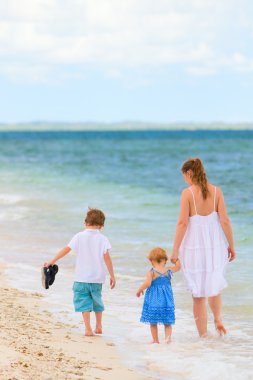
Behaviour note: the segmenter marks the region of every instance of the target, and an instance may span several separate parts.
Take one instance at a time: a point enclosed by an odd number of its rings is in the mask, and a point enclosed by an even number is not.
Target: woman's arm
[[[60,259],[66,255],[71,251],[71,248],[67,246],[65,247],[59,251],[57,255],[51,260],[49,262],[45,262],[44,265],[44,267],[49,267],[47,266],[53,265]]]
[[[146,288],[147,288],[151,285],[152,281],[152,275],[153,275],[151,271],[149,271],[146,278],[146,281],[141,285],[136,294],[137,297],[141,297],[140,296]]]
[[[178,258],[179,254],[179,249],[184,236],[188,225],[189,217],[189,193],[188,189],[184,189],[182,193],[181,200],[180,211],[177,225],[176,230],[173,248],[171,256],[171,263],[175,263]]]
[[[235,259],[235,255],[234,242],[232,229],[229,218],[227,213],[224,199],[222,191],[220,188],[217,188],[218,202],[218,211],[220,222],[228,243],[228,247],[229,261],[233,261]]]

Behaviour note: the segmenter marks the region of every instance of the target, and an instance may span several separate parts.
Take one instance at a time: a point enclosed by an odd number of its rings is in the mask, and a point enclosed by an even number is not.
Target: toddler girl
[[[147,274],[146,280],[140,287],[136,294],[138,298],[143,292],[146,289],[142,312],[140,321],[144,323],[149,323],[153,340],[151,343],[159,343],[157,324],[163,324],[165,329],[165,342],[169,343],[171,338],[172,330],[171,325],[175,323],[174,300],[171,285],[171,280],[172,272],[176,272],[180,270],[180,262],[178,259],[173,267],[166,268],[166,264],[168,260],[168,257],[165,250],[159,247],[158,247],[151,250],[148,257],[152,265],[152,269]]]

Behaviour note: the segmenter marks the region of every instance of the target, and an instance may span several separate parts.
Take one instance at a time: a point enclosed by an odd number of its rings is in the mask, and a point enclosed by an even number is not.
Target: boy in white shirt
[[[104,225],[105,219],[105,215],[101,210],[95,209],[89,209],[85,219],[85,230],[76,234],[71,240],[68,245],[58,252],[58,254],[50,261],[44,264],[45,268],[53,264],[66,255],[72,250],[77,253],[73,288],[74,296],[74,306],[76,312],[82,312],[83,319],[85,326],[85,336],[91,336],[95,335],[90,324],[90,312],[94,310],[96,318],[96,325],[95,334],[102,334],[102,313],[104,310],[104,306],[101,295],[102,285],[105,281],[106,274],[105,265],[110,275],[110,286],[112,290],[115,286],[116,282],[115,280],[113,266],[109,251],[111,247],[110,243],[107,237],[103,235],[100,231]]]

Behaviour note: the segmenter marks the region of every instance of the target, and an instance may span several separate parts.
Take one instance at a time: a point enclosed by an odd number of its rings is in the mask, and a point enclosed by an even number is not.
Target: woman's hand
[[[230,248],[230,245],[228,248],[228,254],[229,262],[231,262],[235,259],[236,255],[234,248]]]
[[[178,260],[178,256],[179,256],[178,252],[174,251],[173,250],[171,255],[170,258],[171,263],[176,264],[177,260]]]

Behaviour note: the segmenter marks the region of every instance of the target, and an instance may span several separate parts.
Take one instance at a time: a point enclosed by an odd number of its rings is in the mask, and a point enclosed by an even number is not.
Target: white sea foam
[[[173,339],[170,345],[161,344],[155,346],[146,344],[150,339],[149,327],[139,323],[142,300],[135,297],[134,291],[138,277],[134,276],[119,275],[117,289],[111,291],[107,283],[104,287],[104,298],[106,306],[104,321],[105,332],[112,338],[125,356],[125,360],[133,363],[139,367],[143,367],[143,372],[147,371],[155,377],[161,379],[178,379],[196,380],[200,378],[206,380],[215,380],[221,376],[225,380],[250,380],[251,368],[250,360],[252,347],[251,339],[245,331],[237,326],[231,325],[229,336],[224,339],[218,338],[213,328],[209,338],[205,340],[197,338],[191,311],[178,308],[176,314],[177,319],[176,324],[173,328]],[[18,263],[11,263],[7,269],[7,273],[14,285],[25,290],[38,291],[45,295],[46,299],[51,306],[49,311],[53,313],[61,320],[75,325],[78,330],[83,331],[80,315],[74,313],[72,305],[72,271],[63,268],[57,275],[55,282],[48,290],[42,289],[40,281],[40,268],[28,264]],[[178,297],[177,293],[182,291],[180,283],[175,290],[175,297]],[[159,326],[160,334],[162,343],[163,327]],[[238,349],[241,354],[238,356]]]
[[[0,204],[7,205],[12,204],[16,204],[24,200],[24,197],[22,195],[14,194],[0,193]]]
[[[119,279],[121,279],[126,281],[130,280],[131,281],[142,281],[143,279],[143,277],[130,275],[120,274],[118,272],[117,277]]]

